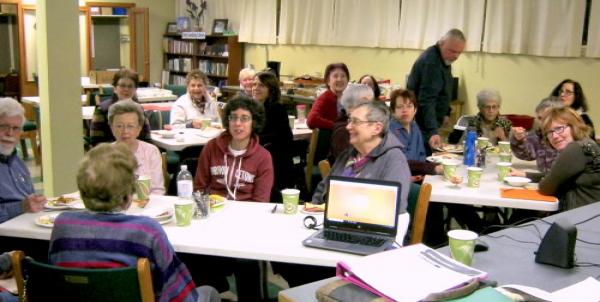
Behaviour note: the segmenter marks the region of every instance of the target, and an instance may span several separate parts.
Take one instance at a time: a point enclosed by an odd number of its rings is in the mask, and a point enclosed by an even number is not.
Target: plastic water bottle
[[[467,133],[465,142],[463,163],[467,166],[471,166],[475,165],[476,149],[476,143],[477,135],[476,131],[469,129]]]
[[[181,169],[177,176],[177,189],[178,195],[180,199],[186,199],[191,200],[193,191],[193,179],[191,173],[187,169],[187,165],[181,165]]]

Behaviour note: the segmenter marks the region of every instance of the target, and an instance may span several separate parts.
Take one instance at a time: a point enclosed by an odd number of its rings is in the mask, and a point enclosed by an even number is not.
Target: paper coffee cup
[[[288,119],[290,128],[293,129],[295,128],[295,116],[292,115],[288,115]]]
[[[512,154],[510,153],[503,152],[499,154],[499,162],[505,162],[510,163],[512,160]]]
[[[478,149],[482,149],[488,147],[489,143],[489,138],[485,137],[478,137],[477,140],[477,147]]]
[[[478,167],[469,167],[467,168],[468,174],[468,184],[467,182],[468,187],[479,187],[480,185],[480,180],[482,175],[483,169]]]
[[[498,174],[498,179],[499,181],[503,181],[504,179],[509,173],[512,166],[512,164],[507,162],[499,162],[498,164],[497,162]]]
[[[458,167],[458,162],[451,160],[446,160],[448,161],[443,161],[442,163],[444,175],[444,180],[448,181],[451,177],[455,175],[457,167]]]
[[[151,178],[148,176],[139,176],[136,182],[136,194],[137,196],[135,200],[137,205],[142,208],[146,206],[146,205],[149,200],[150,194]]]
[[[285,189],[281,191],[283,201],[284,211],[285,214],[294,214],[296,213],[298,209],[299,197],[300,191],[296,189]]]
[[[500,141],[498,142],[499,152],[502,153],[511,153],[510,142],[506,141]]]
[[[452,258],[457,261],[469,266],[471,265],[474,251],[475,242],[478,237],[477,233],[467,230],[452,230],[447,233],[449,238],[449,245],[451,253]]]
[[[191,222],[194,211],[194,204],[192,200],[179,200],[175,202],[175,212],[176,222],[177,226],[190,226]]]
[[[211,125],[212,120],[209,118],[202,118],[201,120],[202,124],[202,128],[204,129],[210,127]]]

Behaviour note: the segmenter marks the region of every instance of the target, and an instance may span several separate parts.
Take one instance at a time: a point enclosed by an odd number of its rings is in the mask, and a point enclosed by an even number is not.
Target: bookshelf
[[[163,68],[163,83],[168,84],[185,85],[185,77],[188,72],[197,68],[207,74],[211,85],[216,86],[235,85],[239,84],[238,76],[243,64],[242,59],[243,45],[238,42],[237,36],[207,35],[203,40],[189,39],[182,39],[180,34],[165,34],[163,38],[164,65]]]

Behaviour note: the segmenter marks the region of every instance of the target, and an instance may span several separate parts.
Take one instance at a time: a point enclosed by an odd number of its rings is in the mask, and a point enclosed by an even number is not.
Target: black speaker
[[[539,263],[548,264],[559,267],[566,268],[572,268],[574,265],[574,251],[577,234],[577,228],[566,220],[558,220],[552,224],[552,225],[545,235],[541,242],[536,255],[535,262]]]
[[[267,61],[267,66],[269,70],[270,68],[279,80],[280,77],[280,70],[281,62],[275,61]]]

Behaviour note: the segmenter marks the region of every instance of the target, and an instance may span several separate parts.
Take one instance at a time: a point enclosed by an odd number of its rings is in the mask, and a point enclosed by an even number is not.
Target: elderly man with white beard
[[[0,204],[0,223],[26,212],[37,212],[43,209],[46,199],[44,196],[35,193],[29,172],[24,162],[17,156],[15,148],[20,139],[23,125],[25,121],[23,107],[15,100],[11,98],[0,98]]]

